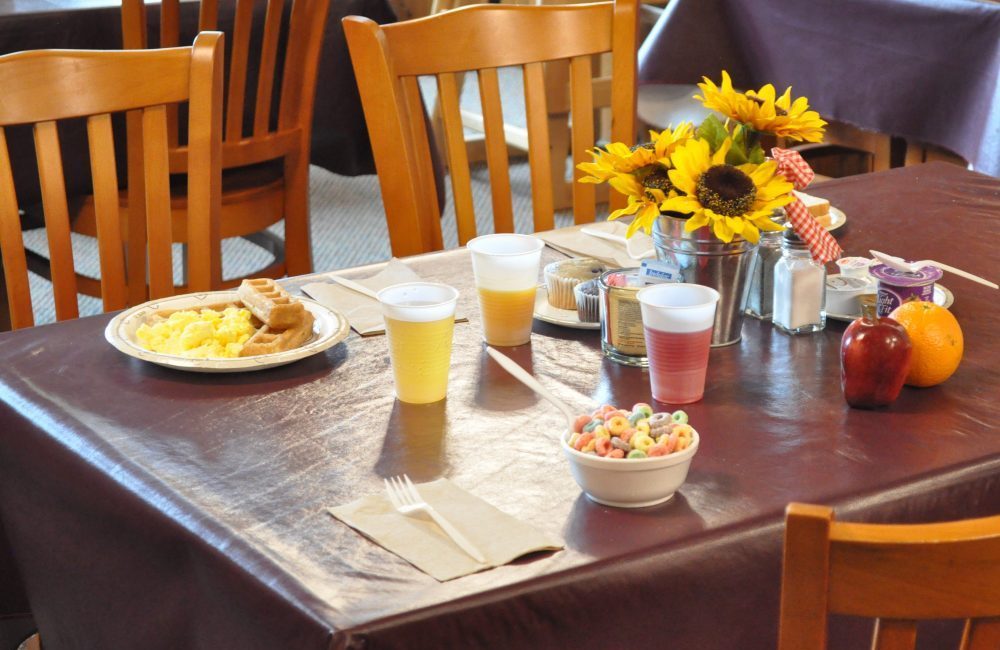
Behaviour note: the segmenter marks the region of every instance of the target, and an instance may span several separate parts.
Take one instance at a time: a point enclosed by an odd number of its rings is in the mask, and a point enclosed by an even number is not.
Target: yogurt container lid
[[[890,285],[903,287],[922,286],[935,282],[943,276],[943,270],[933,266],[925,266],[915,272],[905,272],[880,263],[869,268],[869,273],[880,281]]]
[[[826,280],[826,286],[828,291],[834,291],[852,293],[850,292],[862,293],[866,291],[874,291],[874,285],[865,279],[841,275],[835,275],[833,276],[828,276]]]

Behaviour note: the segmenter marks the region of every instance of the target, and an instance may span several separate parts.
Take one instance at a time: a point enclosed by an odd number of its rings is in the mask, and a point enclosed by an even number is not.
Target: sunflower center
[[[756,198],[757,190],[752,179],[742,171],[735,167],[728,165],[714,165],[702,174],[696,185],[696,195],[700,204],[718,214],[734,217],[743,215],[750,212]]]
[[[634,152],[641,148],[655,151],[655,144],[651,142],[643,143],[636,144],[630,147],[630,152]]]
[[[666,169],[656,167],[643,178],[643,186],[647,189],[657,189],[667,194],[673,187]]]

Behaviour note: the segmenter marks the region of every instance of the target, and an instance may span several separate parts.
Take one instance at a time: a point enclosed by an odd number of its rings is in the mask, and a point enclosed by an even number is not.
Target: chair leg
[[[43,650],[39,634],[37,632],[23,641],[18,647],[17,650]]]
[[[309,168],[308,145],[294,155],[285,158],[285,183],[284,206],[285,230],[285,259],[286,273],[291,276],[311,273],[313,268],[311,254],[309,211]]]

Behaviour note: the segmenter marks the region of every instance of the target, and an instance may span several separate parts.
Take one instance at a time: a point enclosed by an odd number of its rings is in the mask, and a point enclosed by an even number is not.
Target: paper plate
[[[155,312],[163,310],[197,309],[222,303],[239,301],[237,291],[218,291],[198,294],[187,294],[151,301],[124,311],[113,318],[105,328],[105,338],[114,347],[125,354],[138,359],[166,367],[189,371],[213,373],[256,371],[288,364],[324,351],[347,337],[350,328],[347,319],[337,312],[307,298],[297,298],[315,318],[312,338],[298,348],[278,353],[245,357],[196,359],[148,351],[135,338],[135,331]]]

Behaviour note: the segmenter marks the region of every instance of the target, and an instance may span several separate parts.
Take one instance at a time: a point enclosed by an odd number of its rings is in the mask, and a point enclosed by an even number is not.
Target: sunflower
[[[608,181],[620,174],[638,174],[641,178],[656,171],[643,169],[658,163],[665,167],[669,166],[669,156],[675,149],[693,136],[695,127],[690,123],[683,123],[675,129],[668,127],[661,132],[650,131],[650,142],[630,147],[622,143],[611,143],[602,148],[598,148],[588,151],[595,160],[590,163],[581,163],[576,167],[586,174],[578,182],[589,183],[600,183]]]
[[[635,215],[626,232],[626,237],[630,237],[641,228],[651,234],[653,224],[660,215],[659,205],[667,200],[667,192],[661,189],[646,186],[633,175],[622,173],[609,180],[610,185],[619,192],[627,196],[627,206],[614,211],[608,216],[608,220],[614,220],[624,216]]]
[[[775,86],[768,84],[755,91],[751,90],[743,93],[734,90],[728,73],[723,70],[721,86],[717,86],[705,76],[699,86],[705,97],[695,95],[706,107],[744,124],[759,132],[766,132],[798,141],[821,142],[826,124],[816,111],[809,110],[808,98],[800,97],[792,101],[790,86],[781,97],[776,97]]]
[[[738,234],[752,243],[759,242],[759,230],[780,231],[781,227],[770,220],[774,209],[785,205],[793,200],[792,185],[777,173],[777,165],[773,160],[759,164],[748,163],[738,166],[726,165],[725,158],[733,142],[728,137],[713,156],[708,142],[702,139],[690,140],[670,156],[673,168],[669,172],[670,181],[679,193],[669,197],[659,205],[660,210],[690,213],[685,229],[689,232],[701,227],[710,226],[715,235],[725,242],[729,242]]]

